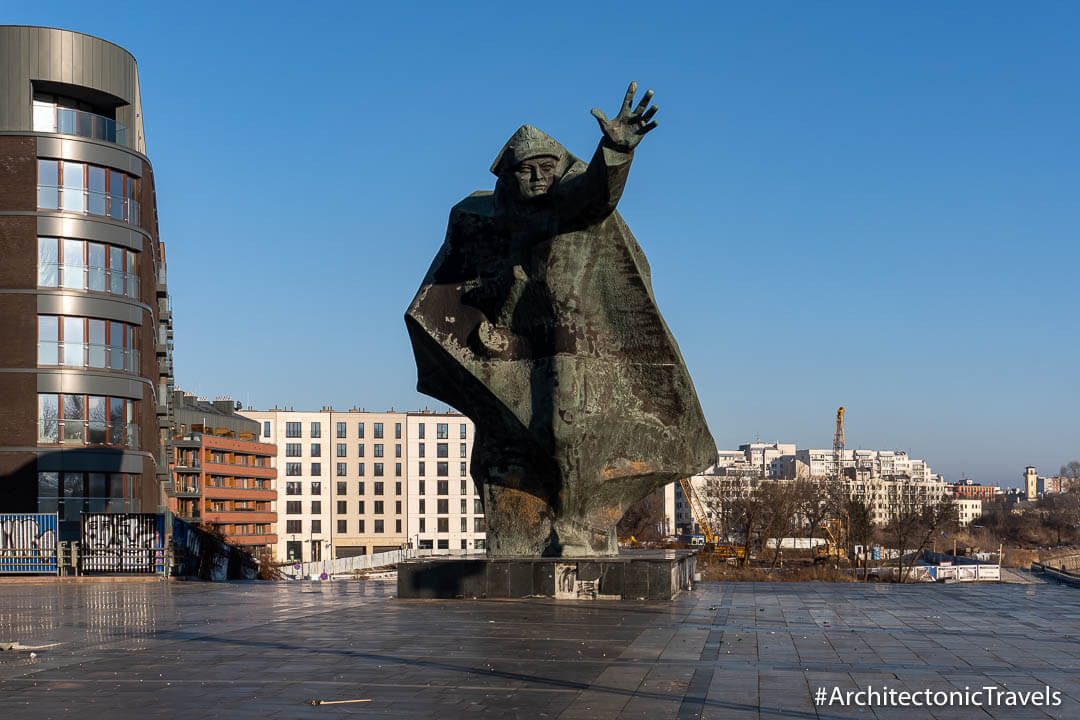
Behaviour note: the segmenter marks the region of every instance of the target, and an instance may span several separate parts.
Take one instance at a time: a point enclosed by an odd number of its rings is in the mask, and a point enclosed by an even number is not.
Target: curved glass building
[[[42,27],[0,26],[0,259],[0,508],[0,512],[59,512],[61,521],[77,521],[81,512],[156,512],[163,509],[168,470],[165,454],[172,384],[171,315],[165,280],[165,248],[159,240],[153,171],[146,150],[138,71],[134,56],[110,42],[76,32]]]

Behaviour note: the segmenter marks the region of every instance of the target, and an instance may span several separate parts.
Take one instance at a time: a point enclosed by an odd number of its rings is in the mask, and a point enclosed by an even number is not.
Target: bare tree
[[[905,479],[897,479],[889,490],[888,503],[890,514],[884,532],[887,539],[898,550],[897,567],[900,582],[906,581],[922,549],[928,545],[932,536],[938,528],[956,515],[951,498],[946,497],[939,501],[931,501],[925,493],[925,489]]]
[[[757,496],[757,500],[760,506],[762,532],[767,542],[771,541],[774,545],[770,569],[776,568],[781,552],[781,546],[783,539],[791,534],[793,520],[798,510],[800,499],[798,495],[800,488],[793,483],[771,481],[762,484]]]
[[[748,564],[752,553],[753,543],[762,523],[764,514],[762,503],[756,492],[748,488],[744,490],[737,496],[731,499],[725,506],[729,527],[734,528],[743,535],[744,554],[742,565]]]
[[[829,514],[830,504],[826,495],[824,484],[803,478],[794,481],[792,491],[797,501],[797,513],[805,520],[808,537],[813,538],[816,532]]]
[[[619,537],[631,536],[640,541],[650,541],[659,540],[664,522],[664,503],[663,488],[646,496],[629,507],[617,525],[617,533]]]
[[[852,552],[850,556],[850,560],[852,567],[857,569],[857,562],[858,558],[854,550],[854,545],[862,545],[864,550],[871,544],[875,528],[873,521],[873,515],[871,505],[858,496],[852,495],[845,501],[843,517],[850,548]],[[868,577],[864,573],[864,578]]]

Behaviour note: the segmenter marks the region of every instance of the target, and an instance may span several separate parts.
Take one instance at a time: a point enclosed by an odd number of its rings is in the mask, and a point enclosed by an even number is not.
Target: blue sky
[[[103,37],[129,49],[139,61],[149,153],[155,167],[162,238],[166,241],[176,329],[176,374],[179,385],[207,396],[226,394],[253,406],[407,408],[444,406],[415,392],[415,368],[401,317],[442,239],[449,207],[472,191],[493,187],[488,167],[507,136],[526,121],[546,130],[579,156],[589,157],[600,135],[589,108],[614,113],[629,79],[656,90],[659,127],[639,148],[620,210],[650,259],[657,300],[684,353],[713,434],[723,449],[757,438],[829,448],[835,408],[846,405],[849,447],[904,449],[946,475],[1016,486],[1027,463],[1048,474],[1080,455],[1080,340],[1077,333],[1080,202],[1079,5],[977,2],[940,4],[828,3],[348,3],[93,4],[8,1],[2,22],[64,27]]]

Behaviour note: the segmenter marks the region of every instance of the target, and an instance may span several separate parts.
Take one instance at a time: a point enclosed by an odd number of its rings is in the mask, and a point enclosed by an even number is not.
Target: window
[[[384,475],[383,468],[383,463],[374,463],[374,468],[373,472],[375,476],[380,477]]]
[[[336,463],[336,476],[342,477],[347,475],[347,463]]]
[[[485,517],[473,517],[474,532],[485,532],[486,528],[485,521]],[[477,547],[481,547],[478,543]]]
[[[395,532],[400,534],[402,531],[402,523],[401,519],[396,519],[395,522]]]
[[[467,440],[467,424],[462,422],[459,426],[459,436],[461,440]]]
[[[337,522],[337,533],[342,534],[347,534],[347,520],[343,519],[339,519]]]
[[[461,497],[460,502],[460,514],[464,515],[468,513],[467,499]]]
[[[383,423],[373,423],[373,437],[376,439],[383,439]]]
[[[479,499],[473,499],[473,513],[478,515],[483,514],[483,510],[481,502]]]
[[[347,514],[347,501],[336,501],[336,510],[337,514],[342,515]]]
[[[263,437],[268,439],[271,435],[271,421],[263,421]]]
[[[438,517],[437,520],[437,532],[444,533],[449,532],[449,521],[447,517]]]
[[[302,474],[301,469],[301,463],[286,463],[286,468],[285,468],[287,476],[299,476]]]
[[[364,514],[365,512],[365,501],[361,500],[358,504],[358,513],[360,514]]]
[[[395,484],[395,492],[394,494],[399,497],[402,493],[402,484],[400,481],[396,481]]]
[[[467,532],[467,517],[460,517],[460,532]]]
[[[38,444],[72,444],[109,445],[119,447],[139,447],[139,427],[135,420],[138,406],[137,401],[105,396],[72,394],[38,393]]]
[[[442,496],[448,495],[448,481],[444,480],[437,480],[437,495]]]
[[[486,543],[484,539],[476,539],[474,545],[476,550],[482,550],[486,549]]]
[[[137,180],[121,172],[80,162],[38,159],[38,207],[44,209],[57,209],[69,212],[106,216],[136,224],[140,221],[140,207],[137,199]]]
[[[378,500],[373,502],[374,507],[373,510],[374,514],[380,514],[378,515],[384,514],[384,501]]]
[[[423,499],[419,499],[419,505],[418,510],[419,514],[424,514],[426,511],[426,501]]]
[[[347,443],[336,443],[336,456],[340,458],[347,457]]]
[[[437,476],[444,477],[448,476],[448,462],[437,462]]]
[[[442,439],[444,440],[448,438],[448,424],[444,423],[438,423],[437,426],[437,439]]]
[[[437,458],[448,458],[448,443],[437,443]]]
[[[418,464],[418,475],[422,477],[425,476],[425,462],[421,460]]]
[[[298,422],[286,422],[286,438],[301,438],[301,431],[302,423]]]
[[[363,495],[365,494],[365,484],[362,480],[358,484],[358,494],[362,496]]]
[[[321,519],[313,519],[311,522],[311,533],[321,533]],[[313,550],[318,547],[317,545]]]
[[[463,477],[467,475],[467,462],[460,462],[459,470],[459,474]]]
[[[39,238],[39,263],[38,285],[101,292],[139,298],[138,254],[125,248],[87,241],[62,238]]]
[[[297,481],[288,481],[286,484],[286,495],[302,495],[302,483]]]
[[[448,507],[449,507],[447,499],[437,499],[437,514],[445,515],[449,513]]]
[[[347,483],[343,481],[338,481],[336,484],[336,495],[343,496],[347,495]]]
[[[321,514],[321,501],[311,501],[311,514]]]
[[[423,458],[425,457],[425,443],[419,443],[418,446],[418,457]]]
[[[321,443],[312,443],[310,446],[310,457],[321,457]]]
[[[379,457],[379,458],[383,457],[383,444],[374,444],[373,449],[373,457]]]
[[[402,463],[398,462],[396,463],[395,464],[395,475],[396,477],[400,477],[402,473]]]
[[[37,132],[46,132],[76,135],[126,145],[127,131],[126,127],[108,115],[113,113],[100,107],[68,97],[35,91],[33,98],[33,130]]]
[[[418,494],[421,495],[425,495],[425,482],[424,480],[420,480],[418,484]]]
[[[395,423],[395,433],[394,435],[395,439],[401,439],[401,430],[402,426],[401,423]]]
[[[286,533],[298,533],[302,532],[301,528],[302,522],[301,520],[286,520]]]
[[[298,443],[286,443],[286,457],[302,457],[302,444]]]
[[[321,476],[321,463],[312,463],[310,467],[310,476]]]
[[[396,514],[400,515],[402,511],[402,504],[400,500],[396,501],[395,502],[395,514]]]
[[[358,522],[358,532],[360,533],[364,533],[365,531],[365,521],[362,517]]]
[[[347,437],[347,423],[343,422],[336,422],[336,438],[342,439]]]
[[[463,495],[469,494],[467,492],[467,480],[460,480],[460,494]],[[463,506],[462,512],[466,512],[465,511]],[[462,500],[463,504],[466,501]]]
[[[321,481],[311,481],[311,495],[321,495]]]
[[[362,477],[365,475],[365,470],[364,463],[362,462],[358,464],[358,475]]]
[[[384,521],[381,519],[375,519],[374,522],[374,533],[384,533]]]
[[[362,439],[365,437],[364,432],[364,424],[365,423],[362,422],[358,423],[358,433],[357,438]]]
[[[375,481],[374,484],[374,494],[378,496],[384,495],[384,483],[381,481]]]
[[[426,532],[426,518],[419,518],[418,523],[418,532]],[[425,541],[421,541],[420,542],[421,549],[424,545]],[[428,544],[427,546],[430,550],[430,541],[426,541]]]
[[[311,422],[310,427],[310,437],[314,439],[315,438],[321,438],[321,422]]]
[[[425,439],[425,423],[418,423],[418,439]]]
[[[401,458],[402,456],[402,447],[400,443],[396,444],[395,445],[395,457],[397,458]]]
[[[299,501],[286,501],[286,515],[295,515],[302,514],[302,503]]]

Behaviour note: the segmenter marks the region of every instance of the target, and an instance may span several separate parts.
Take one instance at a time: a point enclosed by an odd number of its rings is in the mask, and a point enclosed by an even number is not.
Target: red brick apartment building
[[[177,421],[170,505],[171,511],[188,522],[205,525],[222,532],[226,541],[258,556],[268,552],[272,556],[277,537],[276,445],[256,441],[259,423],[234,414],[232,400],[221,399],[210,402],[179,392],[174,397]]]
[[[1000,492],[1000,488],[996,486],[988,486],[975,484],[970,481],[960,483],[952,484],[948,486],[954,497],[968,499],[979,499],[987,502],[991,502],[995,500]]]

